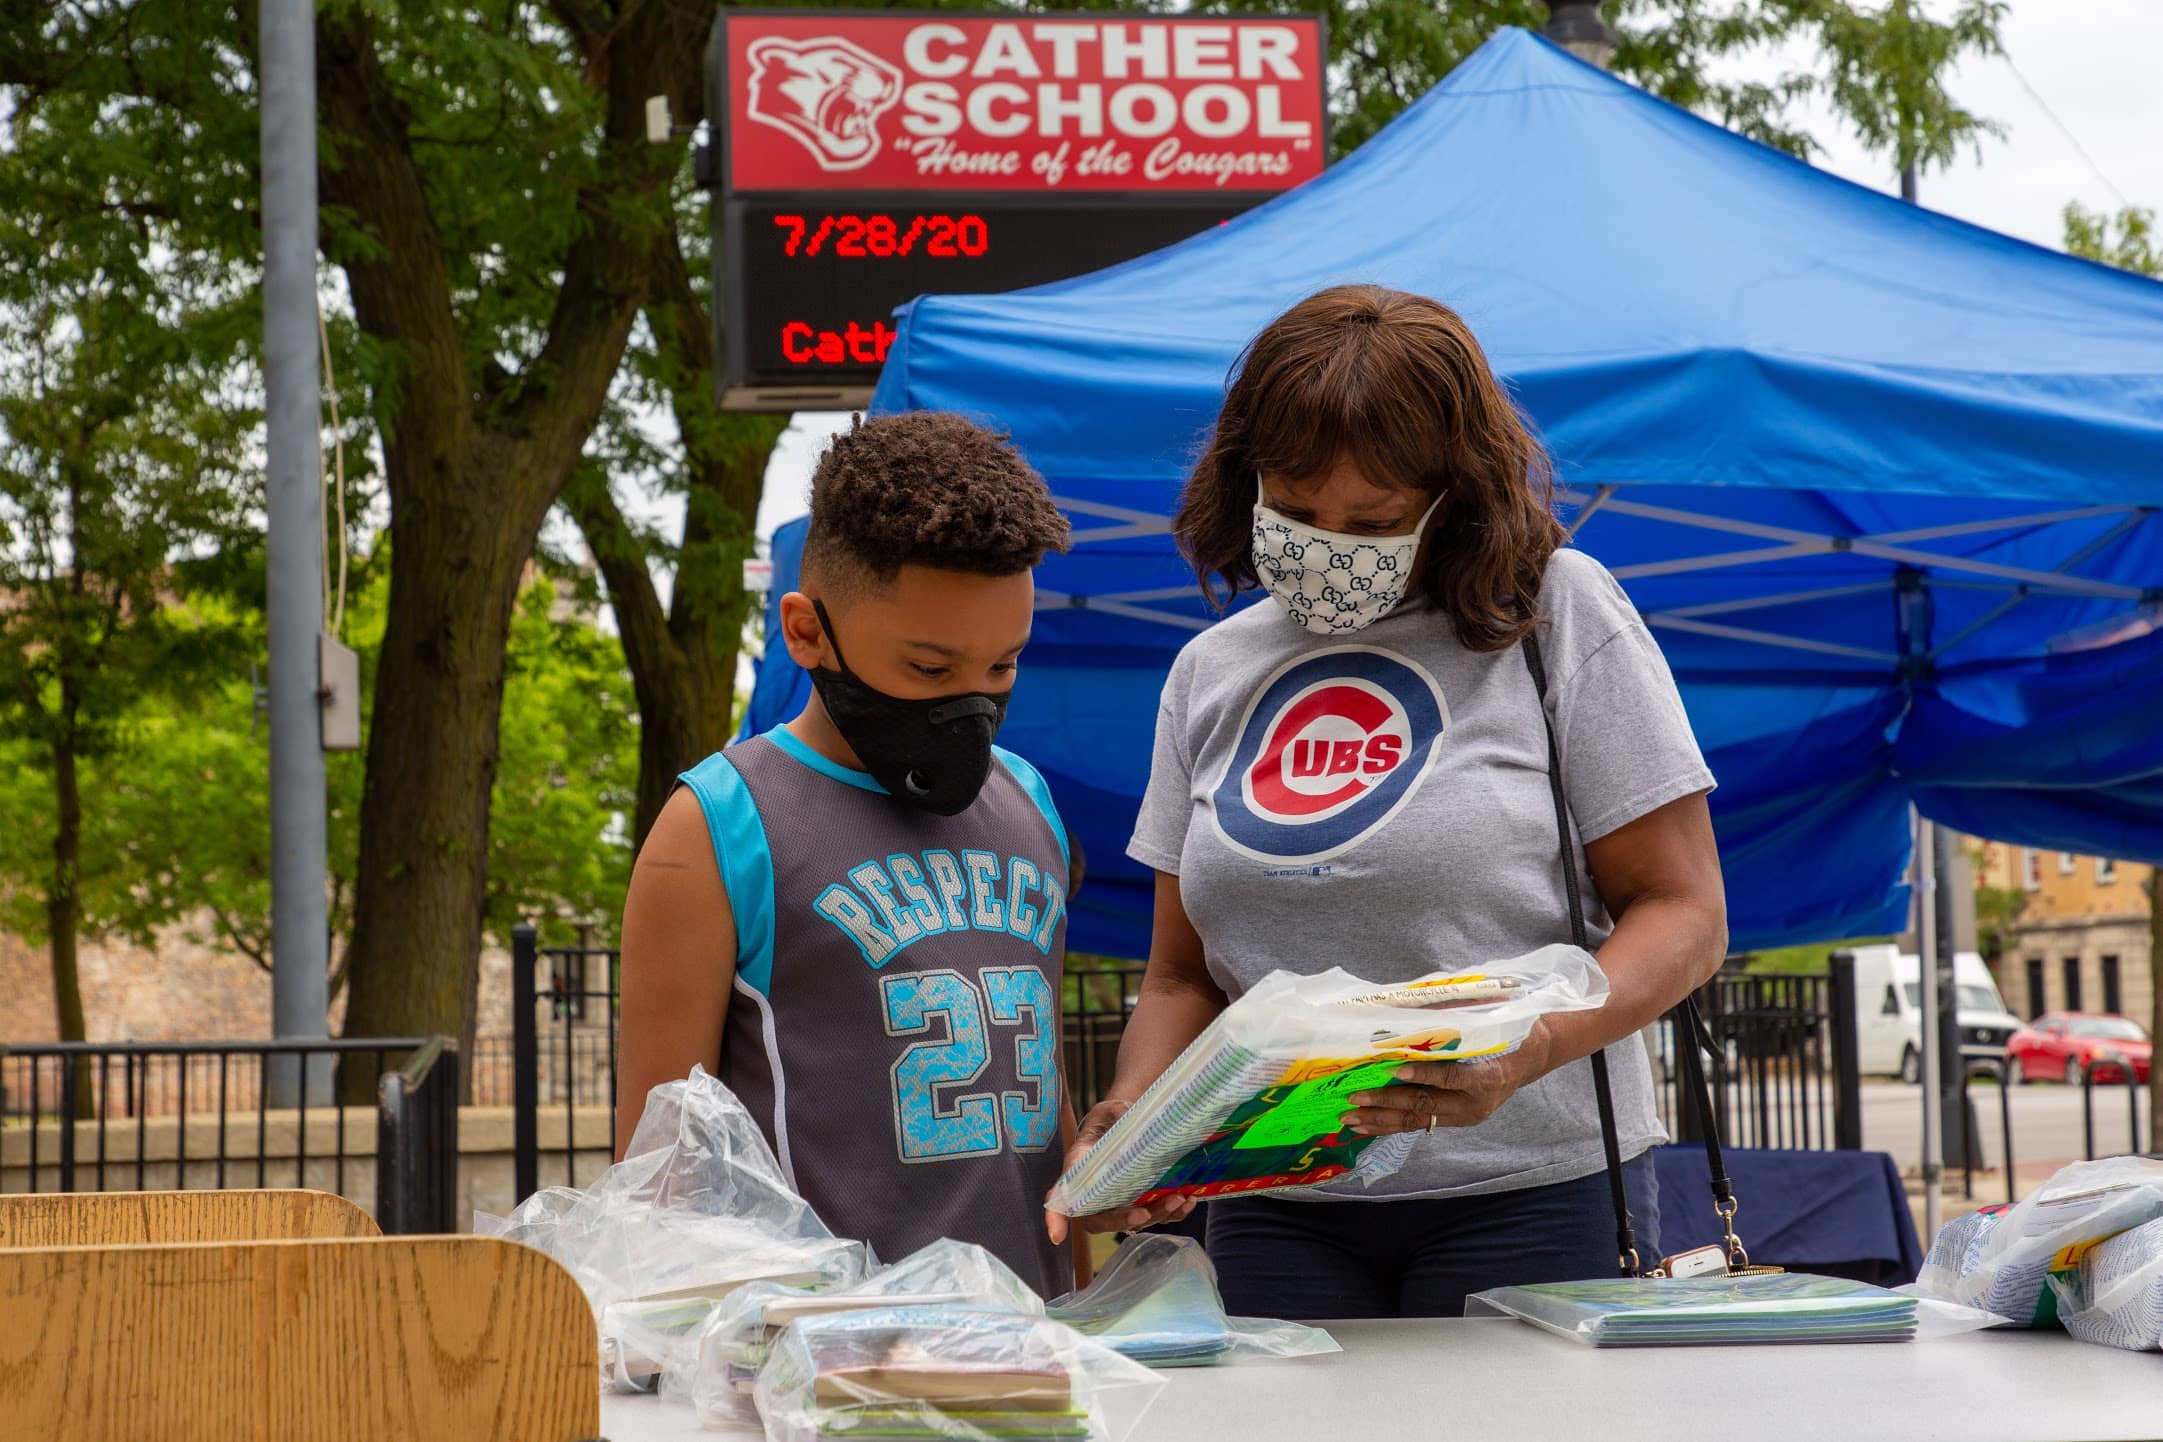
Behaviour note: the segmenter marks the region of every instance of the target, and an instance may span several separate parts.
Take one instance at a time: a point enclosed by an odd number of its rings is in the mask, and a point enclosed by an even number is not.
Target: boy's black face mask
[[[974,692],[919,699],[898,698],[871,687],[849,669],[822,601],[814,601],[815,611],[833,648],[838,668],[812,667],[810,677],[836,728],[875,780],[902,803],[942,816],[958,815],[973,803],[991,773],[993,740],[1002,723],[1011,693]]]

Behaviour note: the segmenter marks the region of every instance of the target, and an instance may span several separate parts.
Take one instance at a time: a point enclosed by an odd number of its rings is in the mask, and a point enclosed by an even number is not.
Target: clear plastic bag
[[[784,1330],[755,1387],[769,1442],[819,1442],[856,1437],[958,1439],[971,1442],[1124,1442],[1165,1384],[1156,1374],[1047,1317],[930,1306],[909,1306],[804,1318]]]
[[[2077,1340],[2137,1351],[2163,1349],[2163,1219],[2136,1227],[2099,1243],[2080,1257],[2074,1275],[2051,1274],[2049,1282],[2064,1329]]]
[[[1041,1316],[1045,1303],[1031,1288],[991,1253],[974,1244],[942,1239],[848,1287],[820,1293],[771,1284],[748,1285],[712,1309],[691,1337],[689,1363],[664,1370],[661,1394],[690,1402],[705,1426],[757,1425],[753,1385],[776,1337],[792,1321],[805,1317],[914,1305],[940,1305]]]
[[[1046,1314],[1130,1358],[1156,1368],[1200,1366],[1245,1359],[1311,1356],[1342,1351],[1326,1330],[1288,1322],[1226,1316],[1214,1268],[1204,1249],[1190,1238],[1153,1233],[1129,1235],[1088,1288],[1049,1303]]]
[[[1521,1044],[1541,1015],[1599,1007],[1606,1000],[1607,983],[1590,953],[1558,944],[1466,973],[1433,975],[1405,984],[1377,984],[1335,968],[1315,975],[1274,972],[1226,1008],[1059,1182],[1046,1205],[1071,1216],[1089,1215],[1168,1195],[1260,1194],[1322,1184],[1368,1186],[1400,1169],[1418,1139],[1412,1133],[1371,1140],[1341,1130],[1351,1094],[1383,1085],[1404,1062],[1464,1060],[1507,1053]]]
[[[1985,1208],[1947,1223],[1934,1241],[1916,1282],[1901,1290],[1999,1313],[2023,1328],[2058,1327],[2058,1294],[2048,1283],[2053,1274],[2071,1281],[2081,1255],[2093,1244],[2163,1217],[2163,1162],[2134,1156],[2068,1165],[2017,1205]]]
[[[1767,1273],[1676,1278],[1615,1278],[1497,1288],[1467,1298],[1466,1317],[1509,1316],[1578,1342],[1599,1347],[1776,1344],[1932,1340],[2004,1324],[2005,1318],[1975,1309],[1852,1281],[1800,1273]]]
[[[720,1082],[696,1066],[688,1078],[654,1087],[625,1157],[585,1189],[549,1188],[530,1197],[507,1218],[475,1213],[475,1233],[508,1237],[548,1253],[570,1270],[588,1296],[600,1331],[602,1375],[617,1388],[649,1391],[672,1357],[679,1364],[688,1357],[682,1346],[715,1303],[750,1282],[773,1281],[813,1289],[852,1284],[875,1264],[863,1243],[835,1238],[787,1181],[752,1116]]]

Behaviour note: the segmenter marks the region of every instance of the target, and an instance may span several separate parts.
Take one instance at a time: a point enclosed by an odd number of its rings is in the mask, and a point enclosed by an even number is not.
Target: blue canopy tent
[[[1611,567],[1663,644],[1720,787],[1713,800],[1737,947],[1900,930],[1907,911],[1908,803],[1950,826],[2036,845],[2163,860],[2163,430],[2163,285],[2038,248],[1855,186],[1694,118],[1524,33],[1504,31],[1355,155],[1295,192],[1193,240],[1104,272],[1012,295],[924,297],[907,308],[874,405],[959,410],[1008,428],[1076,522],[1075,547],[1040,570],[1040,615],[1004,740],[1044,769],[1092,864],[1071,939],[1077,950],[1143,954],[1148,880],[1121,853],[1148,767],[1157,695],[1173,653],[1211,619],[1165,531],[1185,471],[1242,345],[1283,307],[1325,285],[1363,279],[1434,295],[1464,314],[1556,454],[1575,542]],[[803,687],[782,656],[762,672],[749,729],[793,715]]]

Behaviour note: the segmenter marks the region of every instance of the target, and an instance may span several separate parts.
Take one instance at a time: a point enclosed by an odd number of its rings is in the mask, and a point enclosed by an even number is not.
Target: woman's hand
[[[1139,1231],[1155,1225],[1183,1219],[1192,1212],[1196,1200],[1186,1197],[1164,1198],[1146,1207],[1130,1207],[1086,1217],[1071,1218],[1047,1209],[1045,1216],[1048,1234],[1055,1245],[1065,1242],[1071,1230],[1086,1233]],[[1063,1162],[1062,1172],[1068,1171],[1096,1144],[1133,1103],[1122,1100],[1106,1100],[1085,1115]]]
[[[1502,1056],[1465,1061],[1404,1064],[1386,1089],[1356,1094],[1350,1099],[1356,1108],[1344,1118],[1347,1128],[1359,1135],[1380,1136],[1445,1127],[1474,1126],[1489,1119],[1513,1094],[1551,1069],[1548,1063],[1549,1039],[1543,1019],[1517,1050]]]

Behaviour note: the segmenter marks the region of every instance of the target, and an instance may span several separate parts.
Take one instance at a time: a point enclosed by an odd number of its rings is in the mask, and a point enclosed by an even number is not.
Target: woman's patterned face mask
[[[1324,531],[1288,518],[1269,508],[1259,491],[1253,517],[1252,557],[1260,580],[1295,622],[1311,633],[1327,636],[1360,631],[1396,607],[1406,594],[1423,531],[1442,500],[1439,494],[1410,533],[1401,536],[1362,537]]]

